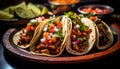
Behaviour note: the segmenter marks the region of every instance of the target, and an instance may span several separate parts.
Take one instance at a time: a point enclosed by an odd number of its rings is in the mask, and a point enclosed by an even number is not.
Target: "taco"
[[[68,23],[65,23],[66,19],[64,16],[62,17],[52,17],[47,19],[41,23],[43,25],[39,25],[37,28],[37,30],[40,30],[36,32],[36,35],[34,39],[35,40],[31,40],[30,45],[30,49],[31,53],[35,55],[50,56],[58,56],[63,52],[66,45],[67,37],[68,33],[67,32],[67,28],[68,24],[67,26]]]
[[[70,35],[70,36],[67,43],[66,48],[66,50],[70,53],[74,55],[83,55],[88,53],[93,47],[96,40],[96,32],[95,25],[93,21],[85,17],[81,17],[76,13],[72,12],[68,12],[66,15],[70,18],[72,22],[70,26],[72,26],[72,28],[70,32],[71,32]]]
[[[35,32],[36,28],[39,24],[41,21],[45,20],[45,17],[37,17],[39,18],[31,19],[27,25],[25,25],[27,26],[23,28],[17,32],[15,34],[13,38],[13,41],[18,47],[26,49],[27,48],[30,46],[29,44],[33,37],[33,35]]]
[[[96,20],[95,17],[94,16],[89,18],[92,19],[94,18],[94,20],[93,20],[95,23],[97,27],[96,26],[97,32],[96,30],[97,35],[97,39],[95,45],[99,50],[103,50],[108,48],[109,47],[110,47],[113,42],[114,39],[113,36],[111,28],[108,26],[110,25],[108,25],[102,20],[96,17]]]

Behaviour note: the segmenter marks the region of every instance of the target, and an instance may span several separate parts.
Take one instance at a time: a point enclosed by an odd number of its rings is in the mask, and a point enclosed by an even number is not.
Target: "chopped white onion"
[[[76,28],[79,28],[81,26],[78,24],[77,23]]]
[[[41,42],[43,42],[47,39],[45,38],[40,39]]]

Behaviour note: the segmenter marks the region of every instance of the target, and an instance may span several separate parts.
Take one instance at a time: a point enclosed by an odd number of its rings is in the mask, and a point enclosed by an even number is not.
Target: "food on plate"
[[[25,49],[29,47],[30,45],[29,44],[30,42],[33,38],[34,34],[36,31],[37,26],[39,25],[41,21],[45,20],[45,17],[42,16],[34,19],[31,19],[29,23],[27,24],[25,28],[23,28],[15,34],[13,38],[13,42],[19,47]]]
[[[94,21],[97,27],[96,26],[97,39],[95,44],[96,46],[99,50],[103,50],[106,49],[112,45],[114,39],[113,34],[111,29],[104,21],[100,19],[95,16],[91,16],[90,19]]]
[[[99,51],[102,50],[106,49],[112,45],[114,39],[112,30],[110,29],[109,25],[108,25],[103,21],[95,15],[89,15],[79,14],[70,11],[70,12],[65,13],[65,14],[60,16],[56,16],[54,15],[48,18],[43,17],[45,16],[38,17],[34,19],[31,19],[29,23],[26,26],[26,27],[15,33],[15,34],[13,37],[13,41],[15,44],[17,46],[23,49],[27,49],[30,53],[34,55],[45,56],[60,56],[63,52],[65,50],[69,53],[73,55],[84,55],[89,53],[93,48],[94,47],[96,47]]]
[[[77,14],[73,12],[69,12],[65,14],[71,19],[71,22],[72,20],[70,27],[70,31],[68,31],[72,33],[70,33],[70,37],[67,39],[69,39],[66,46],[66,50],[70,53],[76,55],[82,55],[86,54],[91,51],[93,47],[96,40],[96,32],[95,25],[93,21],[85,17],[81,17]]]
[[[41,12],[42,13],[39,15],[43,15],[47,14],[48,10],[48,8],[44,6],[43,5]]]
[[[0,9],[0,19],[9,19],[13,18],[13,15],[10,14],[2,11]]]
[[[15,8],[21,7],[20,8],[25,8],[26,6],[25,2],[21,2],[22,3],[2,9],[1,9],[2,14],[3,14],[0,19],[11,19],[15,17],[14,10],[15,10]],[[5,14],[5,15],[4,14]],[[4,15],[4,16],[3,15]],[[3,16],[3,17],[2,17]]]
[[[52,16],[54,17],[52,17],[47,19],[41,22],[41,26],[40,24],[36,30],[38,30],[36,33],[36,35],[32,41],[31,39],[30,45],[30,49],[31,53],[36,55],[51,56],[57,56],[62,55],[60,54],[64,51],[66,44],[68,34],[67,27],[69,23],[66,23],[66,21],[68,22],[63,15],[63,17]]]
[[[34,4],[31,2],[26,3],[24,0],[23,2],[19,3],[20,4],[10,6],[3,9],[0,9],[2,12],[9,14],[9,19],[29,19],[44,15],[46,15],[48,11],[48,8],[47,7],[40,4]],[[8,19],[8,16],[7,14],[6,16],[5,16],[2,18],[0,19]],[[7,17],[7,18],[3,18],[6,17]],[[10,18],[10,16],[11,16],[11,17]]]
[[[34,16],[39,16],[41,14],[41,10],[34,4],[30,2],[29,2],[27,6],[27,8],[32,10],[32,12],[36,15]]]
[[[29,18],[27,19],[32,18],[36,17],[30,9],[24,9],[19,7],[15,9],[15,12],[18,17],[23,18]]]

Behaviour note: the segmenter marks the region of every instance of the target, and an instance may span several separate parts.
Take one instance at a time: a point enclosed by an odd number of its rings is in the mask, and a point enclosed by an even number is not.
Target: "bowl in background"
[[[90,13],[94,15],[108,15],[114,12],[114,8],[112,8],[112,7],[108,5],[96,4],[91,4],[87,5],[84,5],[77,8],[77,11],[80,13],[85,14],[89,14]]]
[[[51,0],[47,1],[49,2],[52,13],[56,15],[56,14],[60,15],[58,14],[63,14],[63,13],[68,11],[72,9],[71,8],[75,6],[76,4],[80,2],[80,0]]]

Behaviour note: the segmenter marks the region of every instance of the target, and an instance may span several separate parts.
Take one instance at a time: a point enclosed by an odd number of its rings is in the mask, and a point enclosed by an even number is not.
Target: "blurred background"
[[[24,1],[27,3],[30,2],[39,4],[43,3],[41,4],[46,3],[49,1],[47,0],[16,0],[18,1],[14,0],[0,0],[0,9],[4,8],[9,6],[18,4]]]
[[[17,27],[20,25],[16,26],[10,26],[12,25],[8,26],[1,26],[0,24],[0,32],[1,30],[0,37],[0,69],[32,69],[38,67],[40,69],[41,66],[46,68],[47,66],[43,64],[42,65],[38,64],[34,64],[31,62],[26,62],[23,60],[17,59],[6,52],[3,51],[4,48],[2,46],[2,40],[1,40],[3,35],[6,31],[7,30],[12,27]],[[84,67],[87,68],[85,67],[90,66],[92,65],[95,69],[94,65],[96,65],[100,67],[99,65],[110,66],[115,65],[113,66],[120,67],[116,65],[120,63],[116,63],[116,62],[120,62],[119,58],[120,58],[119,52],[118,54],[114,55],[110,58],[108,58],[94,62],[90,63],[80,64],[82,65],[77,64],[76,66],[80,67]],[[80,2],[76,5],[79,6],[87,4],[103,4],[108,5],[114,8],[115,9],[114,13],[116,14],[120,14],[120,4],[119,0],[118,1],[112,0],[80,0]],[[0,9],[2,9],[8,7],[12,5],[16,5],[24,1],[27,2],[25,3],[31,2],[35,4],[44,4],[48,6],[49,6],[48,0],[0,0]],[[65,68],[63,67],[67,65],[63,65],[61,65],[63,66],[57,65],[61,68]],[[66,66],[70,67],[74,67],[75,69],[75,66],[68,65]],[[54,66],[54,65],[49,66],[52,67],[56,68]],[[2,23],[1,20],[0,23]],[[74,9],[76,9],[75,7]],[[45,66],[42,66],[43,65]]]
[[[15,5],[22,2],[22,1],[26,1],[26,3],[31,2],[39,4],[43,4],[46,3],[44,4],[48,3],[48,0],[16,0],[18,1],[14,0],[0,0],[0,9],[13,5]],[[80,5],[85,4],[96,3],[101,4],[99,3],[104,4],[106,4],[111,6],[115,8],[117,12],[118,10],[120,12],[119,6],[120,6],[119,2],[120,2],[119,0],[118,1],[110,0],[80,0],[79,6]]]

